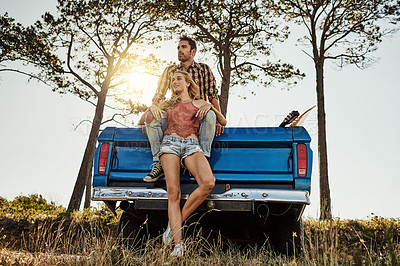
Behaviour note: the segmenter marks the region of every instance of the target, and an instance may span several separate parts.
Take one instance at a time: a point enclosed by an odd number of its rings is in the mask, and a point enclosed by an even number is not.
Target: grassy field
[[[172,260],[168,257],[172,247],[163,246],[159,238],[147,240],[142,248],[130,249],[116,244],[116,235],[118,219],[105,209],[100,210],[94,209],[79,212],[67,213],[64,208],[48,202],[38,194],[28,196],[20,196],[11,201],[0,198],[0,265],[72,265],[211,265],[365,265],[400,265],[400,219],[386,219],[378,217],[373,217],[368,220],[342,220],[322,221],[311,219],[304,219],[305,235],[302,254],[277,255],[268,247],[268,243],[261,247],[240,247],[217,238],[213,243],[206,242],[201,236],[189,237],[185,240],[186,251],[184,259]]]

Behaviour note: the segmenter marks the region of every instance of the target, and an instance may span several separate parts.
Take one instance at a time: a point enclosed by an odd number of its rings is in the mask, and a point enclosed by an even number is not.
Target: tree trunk
[[[84,209],[89,208],[91,203],[91,194],[92,178],[92,174],[90,174],[87,178],[86,182],[85,193]],[[92,173],[93,165],[93,161],[92,159],[92,164],[90,168],[91,168],[90,173]]]
[[[226,117],[228,103],[231,74],[232,69],[231,68],[230,62],[229,49],[225,47],[223,55],[223,69],[221,69],[222,77],[221,88],[220,105],[221,109],[221,113]]]
[[[68,210],[78,210],[80,207],[82,198],[87,180],[91,177],[91,171],[93,162],[97,139],[101,123],[103,116],[104,107],[107,93],[107,90],[103,90],[99,93],[98,97],[95,113],[89,137],[80,168],[76,181],[72,195],[68,206]]]
[[[222,81],[221,86],[221,92],[220,99],[219,97],[220,103],[221,112],[226,118],[227,109],[229,94],[229,88],[230,78],[227,74],[223,73]]]
[[[324,71],[323,67],[324,63],[322,58],[315,63],[316,71],[316,79],[317,87],[316,85],[317,95],[318,131],[318,144],[319,166],[319,173],[320,195],[320,219],[332,219],[331,208],[331,201],[329,184],[328,173],[327,149],[326,136],[326,122],[324,100]]]

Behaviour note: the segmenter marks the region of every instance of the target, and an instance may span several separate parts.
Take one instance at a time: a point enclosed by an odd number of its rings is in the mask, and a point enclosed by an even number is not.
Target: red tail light
[[[297,162],[298,176],[301,177],[305,177],[307,174],[307,146],[304,144],[298,144],[297,147]]]
[[[103,174],[105,174],[107,165],[108,156],[110,144],[109,143],[105,143],[101,145],[100,149],[99,160],[98,169],[98,173],[102,175]]]

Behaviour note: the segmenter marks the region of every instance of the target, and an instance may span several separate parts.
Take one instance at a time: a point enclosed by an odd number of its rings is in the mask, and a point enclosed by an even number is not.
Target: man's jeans
[[[211,146],[212,142],[214,138],[216,129],[216,116],[213,110],[209,110],[204,118],[199,121],[199,143],[204,155],[210,158]],[[158,154],[159,153],[162,141],[167,125],[166,117],[165,116],[160,120],[153,119],[153,120],[150,124],[145,123],[146,130],[147,134],[150,144],[153,157],[153,161],[159,161]]]

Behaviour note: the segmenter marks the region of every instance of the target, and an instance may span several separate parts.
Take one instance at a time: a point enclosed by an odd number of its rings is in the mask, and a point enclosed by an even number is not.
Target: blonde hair
[[[177,70],[174,74],[174,75],[178,74],[182,74],[184,77],[186,82],[190,84],[188,88],[188,92],[189,96],[192,100],[197,99],[199,99],[200,95],[200,89],[191,76],[188,72],[181,70]],[[178,103],[182,100],[181,99],[179,95],[175,93],[172,93],[172,95],[170,99],[165,101],[160,104],[160,109],[166,111],[172,108]]]

